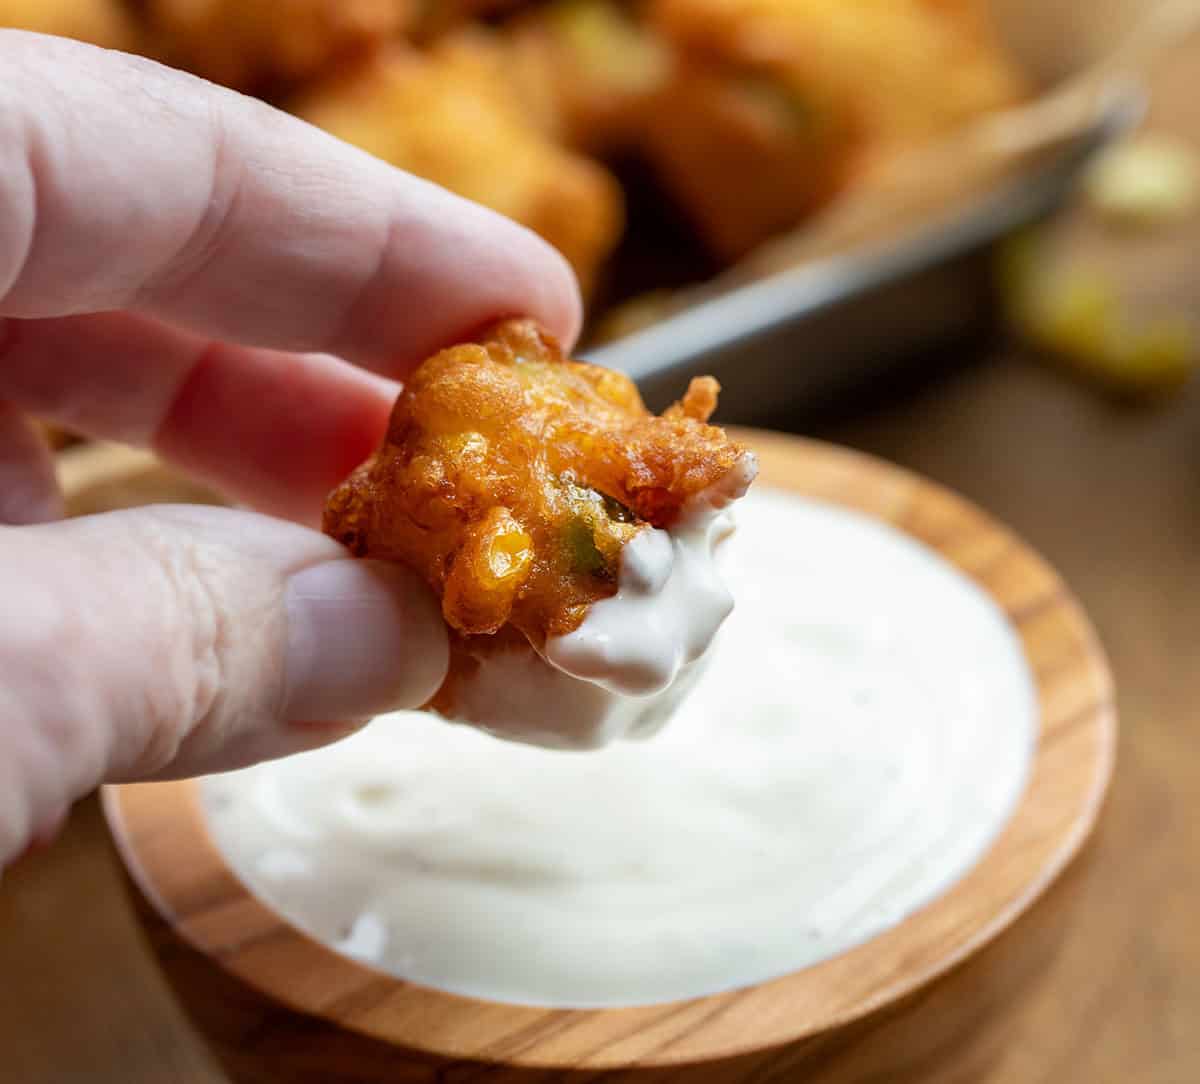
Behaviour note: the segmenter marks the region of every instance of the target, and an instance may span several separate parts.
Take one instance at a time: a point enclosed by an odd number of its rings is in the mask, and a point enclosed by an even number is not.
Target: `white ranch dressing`
[[[730,506],[744,495],[757,473],[757,460],[747,452],[722,479],[687,503],[678,522],[667,530],[646,526],[623,548],[615,595],[592,604],[578,629],[547,640],[543,656],[524,645],[481,657],[471,680],[456,689],[455,718],[509,739],[561,749],[596,749],[618,739],[645,739],[662,727],[692,690],[703,671],[706,653],[735,603],[716,560],[722,544],[735,530]]]
[[[719,547],[734,531],[729,506],[744,495],[757,473],[757,461],[747,453],[721,481],[689,502],[677,523],[668,530],[645,528],[623,549],[616,596],[593,603],[579,629],[546,642],[546,659],[567,674],[595,683],[618,695],[646,698],[666,691],[686,667],[700,659],[733,609],[735,601],[714,560]]]
[[[933,553],[888,527],[842,509],[770,491],[755,491],[739,507],[739,532],[730,542],[727,578],[737,602],[695,691],[670,725],[646,742],[619,742],[586,755],[516,744],[416,713],[390,715],[331,748],[203,781],[204,802],[215,841],[250,888],[315,937],[403,978],[462,994],[502,1001],[576,1007],[642,1004],[688,998],[763,981],[824,959],[877,934],[938,894],[969,870],[1005,822],[1023,788],[1038,724],[1032,682],[1018,642],[1000,612],[982,592]]]

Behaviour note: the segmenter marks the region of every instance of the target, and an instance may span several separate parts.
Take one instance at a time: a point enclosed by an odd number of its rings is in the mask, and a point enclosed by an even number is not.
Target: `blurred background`
[[[1183,1084],[1200,1080],[1200,866],[1193,835],[1200,829],[1200,393],[1193,378],[1200,338],[1200,3],[1084,0],[363,0],[0,0],[0,22],[142,54],[266,99],[385,159],[518,219],[559,247],[577,270],[588,303],[587,353],[638,376],[652,405],[674,394],[694,371],[716,371],[727,390],[720,418],[831,439],[885,456],[957,489],[1014,527],[1057,566],[1091,613],[1115,667],[1123,729],[1115,787],[1097,838],[1052,898],[1072,915],[1015,1001],[989,1006],[985,1023],[935,1064],[893,1067],[886,1079]],[[6,873],[0,889],[0,1079],[23,1083],[223,1081],[178,1012],[138,939],[94,802],[81,805],[59,845]],[[47,431],[66,457],[81,452],[71,434]]]

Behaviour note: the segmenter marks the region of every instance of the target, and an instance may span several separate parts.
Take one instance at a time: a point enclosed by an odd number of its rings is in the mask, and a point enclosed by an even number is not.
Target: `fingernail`
[[[284,718],[296,722],[349,720],[424,704],[442,683],[448,663],[447,635],[437,602],[426,584],[404,567],[382,562],[342,559],[313,566],[291,577],[286,589],[287,639]]]

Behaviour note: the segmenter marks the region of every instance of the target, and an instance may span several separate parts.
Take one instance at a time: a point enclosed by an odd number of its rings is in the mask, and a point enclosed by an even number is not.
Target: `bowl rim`
[[[486,1002],[403,981],[328,948],[282,918],[237,879],[206,831],[196,780],[106,787],[102,796],[105,815],[128,874],[149,903],[185,942],[264,996],[296,1011],[427,1057],[541,1068],[603,1069],[681,1065],[794,1044],[849,1024],[903,1000],[994,940],[1036,901],[1076,855],[1096,822],[1113,771],[1117,729],[1113,684],[1103,649],[1078,601],[1047,562],[985,512],[936,483],[868,455],[811,440],[754,430],[738,431],[761,458],[761,483],[864,512],[927,545],[975,582],[1003,609],[1021,641],[1034,681],[1041,722],[1024,793],[1003,828],[974,866],[933,900],[881,934],[816,965],[754,986],[691,1000],[627,1008],[561,1009]]]

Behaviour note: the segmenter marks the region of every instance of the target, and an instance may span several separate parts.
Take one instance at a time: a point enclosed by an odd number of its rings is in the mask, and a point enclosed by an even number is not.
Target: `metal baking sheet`
[[[583,353],[592,361],[627,372],[638,382],[649,405],[657,409],[681,394],[691,376],[711,372],[723,384],[721,418],[726,421],[747,420],[833,397],[893,365],[899,359],[965,334],[988,311],[988,276],[978,254],[998,238],[1054,209],[1092,156],[1139,119],[1144,102],[1133,92],[1114,99],[1091,125],[1035,166],[983,195],[973,204],[890,242],[808,262],[714,294],[637,332]]]

